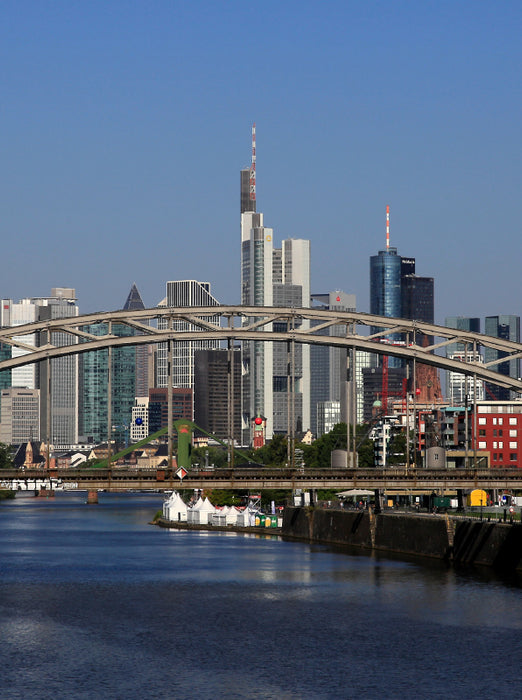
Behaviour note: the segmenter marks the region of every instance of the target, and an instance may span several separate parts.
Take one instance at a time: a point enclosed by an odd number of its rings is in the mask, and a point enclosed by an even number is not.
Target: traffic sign
[[[188,472],[182,467],[180,467],[176,472],[176,477],[177,475],[180,479],[181,480],[186,476]]]

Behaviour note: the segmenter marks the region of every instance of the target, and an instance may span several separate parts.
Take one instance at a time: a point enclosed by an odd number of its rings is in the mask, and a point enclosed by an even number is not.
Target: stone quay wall
[[[431,515],[384,513],[376,514],[371,511],[349,511],[303,507],[287,507],[284,512],[282,534],[289,538],[319,543],[352,546],[374,551],[379,551],[439,559],[458,565],[478,565],[492,567],[500,571],[522,571],[522,524],[510,524],[454,518],[447,515]]]

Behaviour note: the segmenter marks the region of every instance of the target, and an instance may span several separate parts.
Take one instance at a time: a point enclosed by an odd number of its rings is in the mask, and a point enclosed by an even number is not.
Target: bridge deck
[[[489,469],[485,470],[456,469],[444,470],[391,468],[384,470],[376,469],[360,470],[356,469],[292,470],[285,469],[241,470],[219,469],[212,471],[190,471],[183,480],[161,469],[129,469],[115,468],[111,470],[90,468],[81,470],[69,469],[47,471],[43,470],[2,470],[0,484],[6,484],[13,479],[32,480],[53,477],[79,490],[92,489],[102,489],[111,491],[193,489],[227,489],[250,490],[277,489],[331,489],[346,490],[355,488],[374,489],[437,490],[472,489],[478,488],[493,489],[522,489],[522,470]]]

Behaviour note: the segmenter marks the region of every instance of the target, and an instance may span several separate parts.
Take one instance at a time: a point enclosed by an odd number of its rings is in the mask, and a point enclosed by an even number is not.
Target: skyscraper
[[[481,400],[484,398],[484,383],[479,380],[476,386],[476,397],[474,396],[475,392],[475,386],[472,380],[466,379],[465,375],[455,372],[448,371],[446,374],[446,396],[452,405],[460,405],[465,403],[467,399],[471,404],[474,399]],[[451,359],[480,362],[484,360],[478,352],[474,355],[473,348],[460,342],[453,342],[446,345],[446,357]],[[481,324],[480,318],[474,317],[446,317],[445,322],[446,327],[462,331],[467,331],[475,333],[480,333]]]
[[[50,432],[47,428],[47,408],[48,386],[46,361],[11,369],[10,386],[31,389],[40,389],[41,408],[40,413],[40,433],[43,439],[49,438],[54,445],[67,446],[78,442],[78,355],[73,355],[51,359],[50,364],[50,398],[51,420]],[[9,299],[2,299],[1,326],[17,326],[32,322],[78,316],[78,311],[74,288],[52,288],[50,297],[25,298],[16,303]],[[78,342],[69,335],[64,333],[53,333],[52,341],[54,345],[61,346]],[[48,340],[40,334],[33,334],[18,338],[36,347]],[[12,357],[22,356],[28,352],[20,348],[12,348]],[[3,377],[3,386],[7,385],[9,377]]]
[[[149,386],[149,363],[152,358],[152,346],[146,345],[134,347],[135,354],[136,370],[136,396],[141,397],[147,397]],[[141,310],[145,308],[142,298],[135,283],[134,282],[124,305],[123,310],[134,311]]]
[[[127,443],[136,393],[136,357],[135,346],[119,347],[83,353],[80,357],[80,431],[83,442],[98,443],[111,439],[120,445]],[[93,335],[100,336],[108,333],[109,329],[105,322],[91,325],[83,329]],[[133,335],[133,330],[124,324],[112,324],[111,333],[120,337]],[[107,396],[109,361],[110,356],[112,397]],[[108,427],[109,399],[111,403],[111,427]]]
[[[513,315],[499,315],[485,317],[485,334],[494,337],[515,342],[520,342],[520,317]],[[520,377],[520,359],[512,359],[499,364],[491,368],[506,376],[516,378]],[[486,391],[490,397],[500,400],[509,400],[516,397],[516,393],[507,388],[497,386],[497,385],[486,383]],[[485,364],[489,363],[506,356],[505,352],[486,347],[485,350]]]
[[[273,249],[273,230],[264,226],[263,214],[256,211],[256,147],[254,126],[252,133],[252,163],[250,168],[241,171],[241,304],[248,306],[308,306],[310,297],[310,242],[302,239],[290,239],[283,241],[281,249]],[[242,344],[243,379],[242,384],[242,442],[249,444],[252,421],[258,415],[266,418],[266,436],[269,440],[275,432],[287,433],[289,426],[288,421],[292,412],[295,420],[294,431],[299,423],[305,429],[310,428],[310,356],[308,348],[293,348],[294,383],[290,387],[288,371],[288,348],[283,344],[275,344],[271,342],[249,341]],[[278,327],[280,331],[286,331],[286,323]],[[273,330],[270,324],[264,330]],[[245,325],[251,321],[246,318]]]
[[[250,169],[241,171],[241,304],[248,306],[271,306],[273,302],[273,229],[264,227],[263,214],[256,211],[255,173],[256,155],[255,124],[252,130],[252,160]],[[273,393],[272,388],[273,344],[259,341],[250,341],[242,344],[243,379],[242,384],[242,444],[249,444],[250,440],[251,420],[258,415],[268,416],[267,437],[271,437],[273,430]],[[248,190],[246,172],[249,172]],[[245,325],[250,322],[246,318]]]
[[[325,425],[324,417],[319,418],[317,411],[318,403],[332,412],[334,403],[338,405],[338,423],[341,419],[341,401],[343,397],[341,386],[346,377],[347,365],[347,354],[345,349],[316,345],[312,345],[310,349],[311,365],[311,429],[316,436],[320,436]],[[356,295],[337,290],[322,294],[311,294],[311,306],[325,310],[346,311],[356,311]],[[320,333],[324,335],[343,336],[346,332],[345,326],[332,326]]]
[[[218,306],[219,302],[212,296],[210,283],[193,280],[182,280],[166,282],[166,297],[164,305],[175,308],[179,307]],[[178,341],[173,344],[173,365],[172,369],[173,377],[173,387],[194,388],[194,354],[196,350],[217,348],[220,342],[216,340],[203,340],[199,341]],[[158,350],[157,373],[157,387],[168,387],[167,357],[168,351],[167,343],[161,343]],[[173,330],[188,331],[197,331],[199,327],[184,321],[173,321]],[[219,315],[210,315],[205,320],[219,327]],[[159,327],[166,328],[167,320],[162,320]]]
[[[390,317],[397,317],[434,323],[434,281],[432,277],[422,277],[415,274],[415,258],[399,256],[396,248],[390,247],[389,205],[386,211],[386,248],[370,258],[370,313]],[[388,361],[389,367],[407,371],[402,360],[390,357]],[[405,343],[403,334],[392,333],[387,336],[387,340],[393,343]],[[416,342],[421,345],[430,339],[417,335]],[[433,381],[438,383],[437,370],[432,369]],[[374,355],[372,366],[377,367],[380,362]],[[368,380],[368,389],[366,393],[371,392],[369,382],[370,374],[366,373]],[[365,405],[369,406],[370,398],[369,394],[365,400]],[[373,372],[371,385],[374,385],[376,378]],[[385,386],[380,392],[386,394]],[[371,332],[376,332],[380,329],[374,328]]]
[[[241,379],[241,365],[239,349],[234,349],[232,358],[230,363],[229,351],[225,349],[214,349],[212,350],[197,350],[195,354],[194,422],[200,427],[224,441],[231,437],[237,442],[241,442],[241,397],[240,393]],[[232,394],[232,436],[229,436],[229,378],[233,381],[234,390]],[[233,367],[233,378],[228,374]]]
[[[293,430],[308,430],[311,426],[310,403],[310,346],[297,344],[292,348],[291,344],[273,343],[273,432],[287,433],[289,429],[289,420],[293,422]],[[282,242],[282,249],[274,250],[273,277],[273,306],[300,308],[310,305],[310,241],[301,239],[287,239]],[[309,320],[299,320],[298,326],[301,330],[309,327]],[[277,330],[284,332],[290,330],[285,323],[279,322]]]

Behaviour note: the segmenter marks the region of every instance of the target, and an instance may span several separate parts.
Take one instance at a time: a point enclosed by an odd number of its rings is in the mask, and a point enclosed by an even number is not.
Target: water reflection
[[[285,541],[274,536],[260,538],[232,533],[165,530],[148,525],[162,498],[154,496],[124,498],[103,493],[100,505],[88,507],[69,497],[52,505],[0,505],[0,647],[2,698],[111,697],[212,698],[226,696],[242,698],[337,698],[363,694],[367,697],[488,697],[492,687],[497,697],[518,682],[519,661],[514,649],[508,654],[496,640],[516,641],[522,632],[520,585],[515,578],[505,581],[490,574],[456,571],[440,565]],[[499,673],[505,685],[498,689]]]

